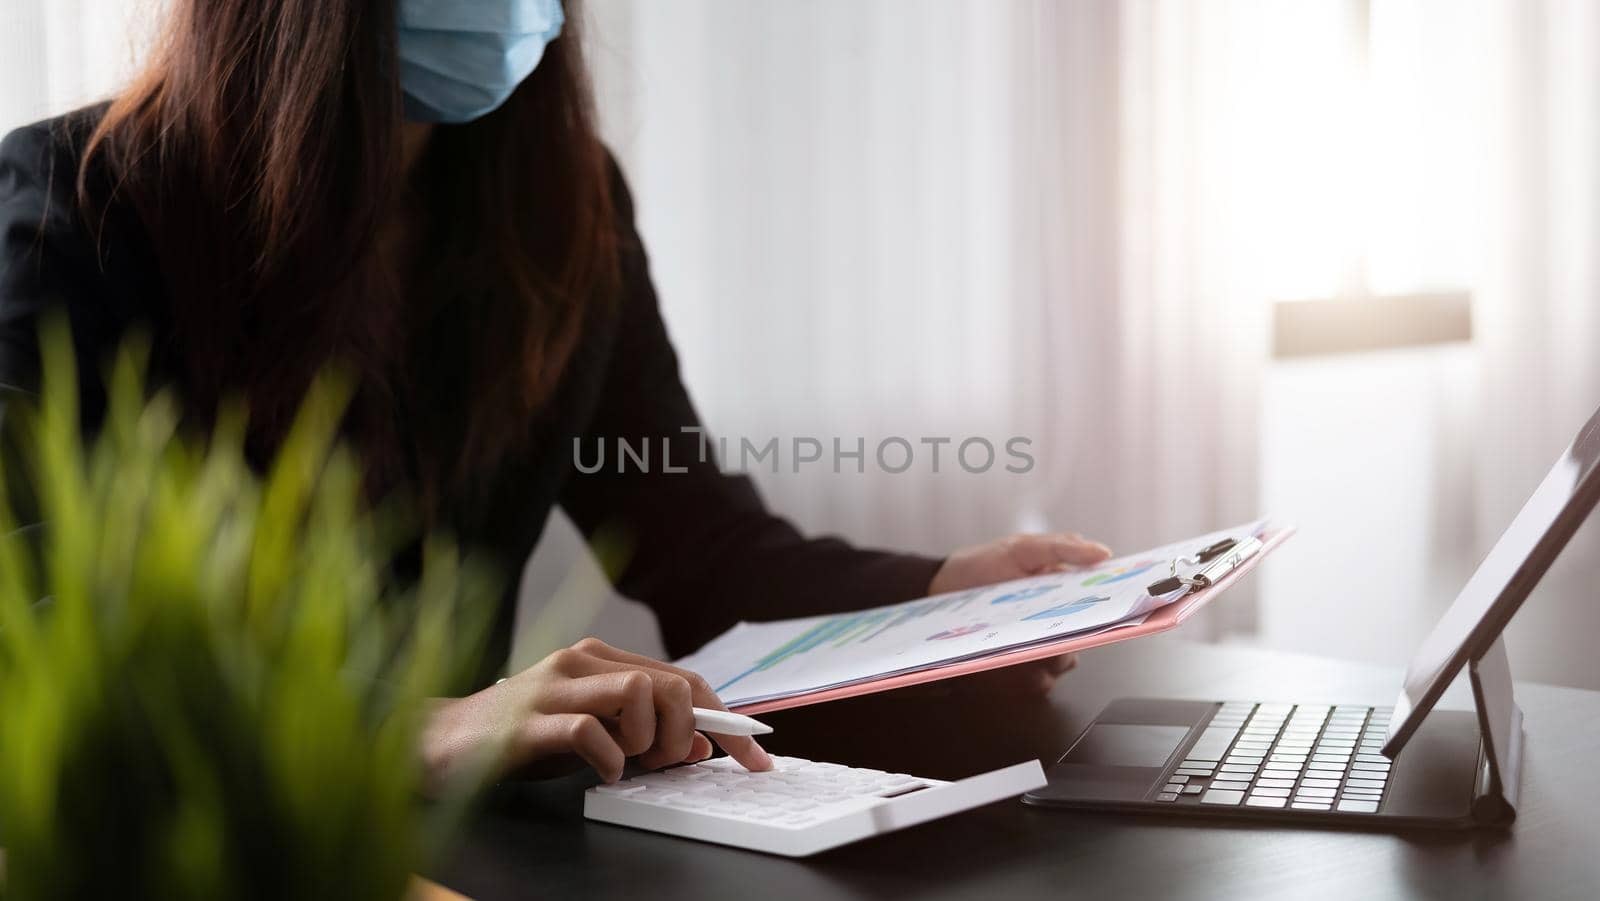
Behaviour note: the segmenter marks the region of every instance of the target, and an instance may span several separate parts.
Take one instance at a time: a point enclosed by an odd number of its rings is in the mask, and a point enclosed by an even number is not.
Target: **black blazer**
[[[741,619],[761,620],[855,609],[924,596],[939,560],[859,549],[833,538],[808,539],[765,507],[748,477],[722,474],[711,460],[700,462],[700,439],[679,427],[700,425],[680,375],[633,222],[632,202],[619,171],[614,171],[618,220],[623,228],[623,290],[614,312],[591,319],[549,406],[538,419],[530,452],[498,468],[479,497],[447,499],[449,525],[463,542],[491,555],[513,586],[501,602],[486,674],[505,662],[516,602],[515,578],[537,542],[551,509],[559,504],[587,536],[606,524],[627,529],[636,544],[615,587],[655,610],[670,653],[685,654]],[[0,143],[0,386],[31,392],[38,378],[37,319],[45,305],[64,305],[74,334],[87,428],[96,426],[104,405],[99,366],[130,328],[140,328],[152,337],[152,379],[182,388],[160,271],[144,230],[129,210],[112,205],[98,247],[80,213],[74,190],[83,146],[104,108],[95,107],[14,131]],[[653,471],[616,472],[617,438],[650,443]],[[607,444],[607,467],[589,475],[573,466],[574,439],[581,439],[586,466],[601,439]],[[663,473],[657,455],[665,439],[673,465],[688,472]],[[90,172],[90,190],[103,183],[103,173]]]

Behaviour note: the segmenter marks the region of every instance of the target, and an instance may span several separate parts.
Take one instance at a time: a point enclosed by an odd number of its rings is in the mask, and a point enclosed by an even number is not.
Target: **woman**
[[[36,319],[47,306],[65,308],[78,349],[86,424],[94,428],[104,404],[99,364],[131,328],[153,335],[152,377],[176,388],[191,419],[203,424],[224,397],[244,396],[252,409],[251,452],[259,462],[272,452],[314,371],[336,360],[360,377],[345,433],[361,453],[372,493],[403,490],[417,498],[431,527],[448,529],[516,573],[536,543],[550,509],[558,503],[589,536],[605,526],[630,535],[634,550],[616,586],[656,610],[669,650],[685,653],[743,617],[767,619],[876,605],[1105,558],[1105,548],[1070,535],[1019,536],[956,552],[944,561],[854,549],[835,539],[808,540],[764,509],[748,479],[722,475],[698,454],[697,423],[659,312],[623,179],[596,137],[573,8],[550,0],[174,0],[165,37],[142,76],[110,103],[17,131],[0,144],[0,384],[28,387],[37,378]],[[495,686],[490,673],[504,664],[516,598],[502,603],[479,693],[440,702],[421,751],[436,775],[489,738],[511,732],[507,769],[574,752],[611,781],[630,755],[653,767],[709,755],[710,743],[692,730],[690,705],[721,706],[701,679],[667,665],[586,640]],[[575,472],[573,440],[668,443],[685,472]],[[751,769],[770,765],[753,740],[718,737],[726,750]],[[1066,664],[1059,661],[1021,675],[1045,686]]]

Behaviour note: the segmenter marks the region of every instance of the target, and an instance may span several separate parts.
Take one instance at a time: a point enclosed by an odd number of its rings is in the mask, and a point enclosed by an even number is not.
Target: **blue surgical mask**
[[[497,109],[536,68],[547,45],[558,35],[565,19],[559,0],[398,0],[398,53],[406,116],[414,122],[459,123],[472,121]]]

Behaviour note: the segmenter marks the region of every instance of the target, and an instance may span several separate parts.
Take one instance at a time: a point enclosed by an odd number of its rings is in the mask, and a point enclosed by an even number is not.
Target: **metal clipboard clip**
[[[1179,557],[1171,562],[1170,576],[1149,585],[1147,590],[1153,598],[1171,599],[1191,591],[1208,588],[1258,553],[1265,545],[1259,538],[1252,536],[1243,539],[1225,538],[1187,557]],[[1188,576],[1180,573],[1180,566],[1195,568]]]

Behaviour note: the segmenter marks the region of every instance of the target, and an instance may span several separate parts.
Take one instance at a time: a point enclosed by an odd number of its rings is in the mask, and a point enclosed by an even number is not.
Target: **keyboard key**
[[[1191,756],[1183,761],[1180,765],[1185,768],[1202,769],[1208,769],[1214,766],[1220,757],[1203,760]]]
[[[1308,777],[1302,781],[1302,785],[1306,787],[1334,789],[1338,788],[1340,784],[1340,779],[1334,779],[1312,778]]]
[[[1289,806],[1294,809],[1317,811],[1328,811],[1332,808],[1330,804],[1297,800]]]
[[[1346,789],[1356,789],[1365,788],[1382,790],[1386,782],[1380,779],[1362,779],[1350,778],[1345,784]]]
[[[1357,754],[1354,759],[1359,762],[1378,763],[1390,763],[1389,758],[1375,754]]]
[[[1351,769],[1356,771],[1377,772],[1381,772],[1385,773],[1389,772],[1391,765],[1387,763],[1380,764],[1376,763],[1358,761],[1351,764]]]
[[[1379,806],[1378,801],[1355,800],[1341,800],[1338,804],[1338,811],[1343,812],[1376,813]]]
[[[1167,781],[1173,783],[1184,783],[1188,781],[1190,777],[1186,776],[1179,776],[1176,775],[1168,777]]]
[[[1168,793],[1177,793],[1182,792],[1185,786],[1178,783],[1170,783],[1163,786],[1162,791]]]
[[[646,786],[635,781],[612,784],[603,784],[595,786],[596,792],[601,794],[616,795],[627,795],[639,793],[645,790]]]
[[[1244,792],[1239,790],[1218,790],[1214,789],[1205,793],[1201,798],[1201,803],[1223,805],[1238,805],[1244,797]]]
[[[1177,792],[1164,792],[1157,794],[1156,799],[1159,802],[1171,802],[1176,801],[1179,796]]]
[[[1238,764],[1223,764],[1219,772],[1222,773],[1245,773],[1254,774],[1260,767],[1255,764],[1248,764],[1240,763]]]
[[[1257,787],[1293,789],[1295,783],[1295,779],[1288,779],[1268,778],[1264,777],[1259,779],[1255,783]]]
[[[1204,787],[1197,784],[1190,784],[1183,787],[1182,794],[1191,795],[1195,795],[1201,793]]]
[[[1258,796],[1262,797],[1287,798],[1290,793],[1288,788],[1282,788],[1262,787],[1258,785],[1251,790],[1251,796],[1254,797]]]
[[[1244,802],[1249,806],[1272,808],[1284,808],[1288,799],[1281,797],[1266,797],[1253,795]]]
[[[1249,788],[1250,784],[1248,780],[1244,781],[1227,781],[1220,779],[1211,782],[1211,788],[1215,790],[1232,791],[1243,791]]]
[[[1321,763],[1334,763],[1339,764],[1341,768],[1349,762],[1350,755],[1346,754],[1343,755],[1330,753],[1318,753],[1312,755],[1311,761]]]
[[[1319,762],[1313,761],[1307,765],[1309,770],[1318,771],[1341,773],[1345,770],[1346,765],[1342,763]]]
[[[1206,778],[1212,775],[1211,769],[1201,769],[1181,768],[1176,771],[1176,775],[1191,777]]]
[[[1303,786],[1296,791],[1296,798],[1326,799],[1330,800],[1335,797],[1336,791],[1332,788],[1327,788],[1305,787]]]

